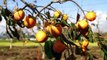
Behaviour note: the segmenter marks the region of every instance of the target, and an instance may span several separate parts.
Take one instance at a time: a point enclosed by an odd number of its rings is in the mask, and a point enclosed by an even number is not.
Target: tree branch
[[[37,15],[34,17],[37,17],[40,13],[41,12],[46,8],[52,4],[54,3],[52,2],[50,3],[41,9]]]
[[[20,0],[26,5],[24,8],[27,6],[36,14],[35,19],[38,15],[41,14],[42,11],[46,8],[51,5],[53,2],[51,2],[49,4],[43,7],[40,11],[37,8],[34,4],[28,4],[27,2],[24,1],[24,0]],[[35,10],[37,11],[35,12]],[[37,13],[36,13],[37,12]]]
[[[21,0],[23,4],[24,3],[26,6],[25,7],[28,6],[33,12],[36,13],[35,10],[38,12],[40,12],[36,9],[36,6],[34,4],[28,4],[27,2],[24,1],[24,0]],[[34,9],[35,9],[35,10]]]

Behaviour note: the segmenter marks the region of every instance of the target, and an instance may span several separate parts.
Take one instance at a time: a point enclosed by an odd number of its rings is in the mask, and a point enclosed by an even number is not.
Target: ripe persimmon
[[[61,53],[66,49],[66,45],[60,40],[58,40],[54,42],[53,45],[53,51],[56,53]]]
[[[89,41],[87,40],[83,40],[82,44],[82,48],[87,48],[88,44],[89,46]]]
[[[55,37],[57,37],[62,34],[62,26],[59,24],[55,25],[57,26],[51,25],[50,24],[49,30],[50,34]]]
[[[84,30],[88,28],[88,26],[89,26],[87,21],[85,20],[80,20],[78,23],[78,27],[80,30]]]
[[[89,41],[87,40],[83,40],[81,48],[82,48],[82,51],[85,56],[87,49],[87,48],[89,44]]]
[[[25,15],[24,11],[21,9],[14,12],[14,20],[19,21],[23,19]]]
[[[58,10],[54,12],[54,16],[55,18],[59,18],[61,15],[61,11]]]
[[[62,20],[63,20],[67,21],[68,17],[68,15],[67,14],[63,14],[62,16]]]
[[[37,32],[35,36],[36,36],[37,43],[38,42],[40,42],[41,43],[46,41],[47,39],[47,34],[43,31],[41,30]]]
[[[85,18],[90,21],[94,21],[96,18],[96,13],[92,11],[90,11],[86,14]]]
[[[26,16],[24,19],[24,26],[28,27],[26,28],[31,28],[35,26],[36,22],[36,19],[33,17],[29,15],[30,16]]]

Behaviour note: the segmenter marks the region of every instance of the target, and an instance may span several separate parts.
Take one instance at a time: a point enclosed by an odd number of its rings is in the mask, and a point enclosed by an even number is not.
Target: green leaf
[[[94,42],[93,37],[93,32],[90,26],[88,29],[89,34],[85,37],[91,42]]]
[[[68,24],[67,21],[63,20],[62,20],[61,19],[61,24],[64,26],[70,26],[69,22]]]
[[[101,48],[103,52],[107,55],[107,45],[103,44],[101,44]]]
[[[74,29],[76,28],[75,24],[71,22],[70,26]]]
[[[103,60],[107,60],[107,55],[105,53],[103,59]]]
[[[76,36],[76,40],[77,40],[81,41],[82,39],[81,40],[82,34],[80,34]]]
[[[53,45],[53,43],[50,39],[49,41],[46,41],[44,47],[45,53],[49,59],[53,58],[53,56],[54,58],[52,49]]]
[[[68,31],[67,33],[69,38],[71,39],[74,37],[72,36],[72,31],[71,30],[69,31],[67,30]],[[65,31],[65,30],[64,30]],[[66,33],[66,32],[65,32]]]
[[[104,40],[104,42],[100,40],[99,41],[99,46],[100,46],[103,53],[103,60],[107,60],[107,44]]]
[[[77,39],[76,38],[76,31],[73,31],[73,40]]]

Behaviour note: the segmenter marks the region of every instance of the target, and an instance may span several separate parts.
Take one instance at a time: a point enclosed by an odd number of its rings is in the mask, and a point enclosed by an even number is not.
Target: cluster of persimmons
[[[48,33],[47,35],[48,32],[51,36],[56,37],[60,36],[62,33],[62,25],[60,23],[56,24],[55,24],[54,20],[50,21],[45,21],[44,25],[44,29],[42,30],[40,30],[36,33],[35,38],[36,36],[36,40],[38,43],[42,43],[46,41],[47,41],[48,37]],[[85,36],[87,36],[89,32],[88,31],[89,25],[88,21],[90,21],[90,22],[95,20],[96,18],[96,13],[92,11],[88,11],[90,12],[87,12],[84,18],[84,19],[77,21],[77,23],[75,23],[76,28],[80,31],[80,33],[84,35]],[[33,28],[36,24],[36,18],[35,18],[32,16],[31,15],[25,16],[25,14],[23,10],[19,9],[20,10],[16,10],[14,13],[14,19],[16,22],[19,21],[23,20],[24,22],[24,26],[26,26],[28,28]],[[66,46],[61,40],[56,40],[53,45],[53,50],[54,52],[61,53],[65,50]],[[61,20],[67,21],[68,19],[68,15],[66,14],[62,14],[62,12],[58,10],[54,12],[53,16],[55,20],[59,18],[61,18]],[[89,44],[89,41],[87,40],[83,40],[81,47],[83,52],[86,52],[88,44]]]

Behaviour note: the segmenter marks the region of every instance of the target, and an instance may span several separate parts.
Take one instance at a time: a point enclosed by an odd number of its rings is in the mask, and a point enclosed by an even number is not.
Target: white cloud
[[[3,17],[2,20],[0,23],[0,33],[1,33],[6,31],[5,27],[6,29],[6,22]]]

